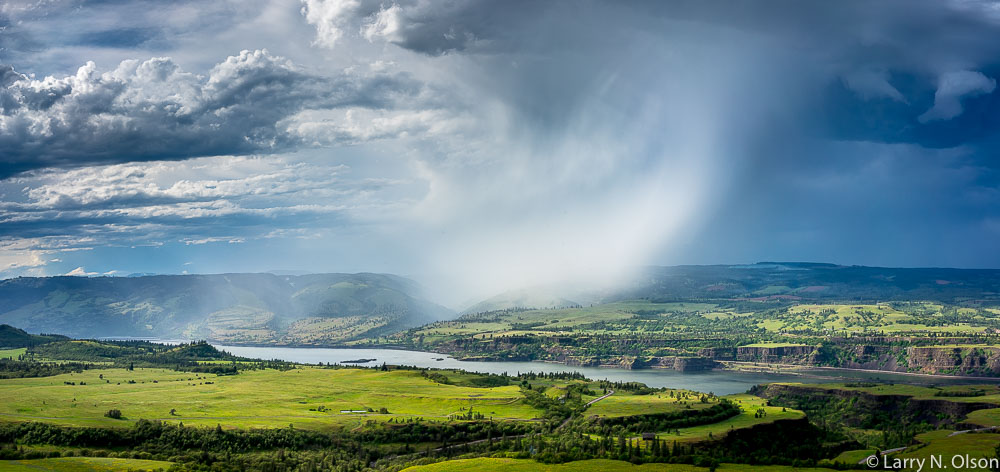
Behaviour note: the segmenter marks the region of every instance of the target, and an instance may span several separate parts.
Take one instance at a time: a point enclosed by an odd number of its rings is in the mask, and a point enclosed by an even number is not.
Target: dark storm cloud
[[[522,4],[482,1],[448,3],[303,0],[307,21],[317,26],[317,44],[336,50],[349,36],[393,44],[428,57],[457,56],[482,67],[470,80],[499,97],[516,116],[517,137],[542,149],[619,130],[621,152],[611,167],[618,177],[638,180],[639,170],[662,166],[666,155],[682,153],[689,135],[709,134],[719,155],[701,157],[713,171],[708,183],[717,202],[699,204],[704,231],[715,245],[740,248],[732,251],[706,246],[685,252],[686,262],[768,259],[778,253],[787,258],[855,262],[875,259],[887,264],[1000,265],[995,241],[1000,235],[1000,198],[997,190],[1000,165],[1000,97],[995,88],[1000,72],[1000,3],[989,1],[758,1],[538,2]],[[582,165],[589,152],[568,156],[553,152],[536,160],[560,159],[540,169]],[[705,130],[698,119],[706,112],[715,129]],[[731,242],[734,227],[747,236]],[[592,128],[583,136],[577,133],[583,122]],[[672,204],[665,202],[659,210],[669,214]],[[893,234],[906,243],[893,246]],[[702,234],[693,223],[687,232]]]
[[[711,0],[615,2],[496,2],[475,0],[443,3],[408,0],[390,3],[375,1],[302,0],[307,21],[317,26],[317,43],[335,48],[337,39],[353,34],[373,41],[385,41],[422,54],[506,55],[496,71],[506,78],[510,62],[541,72],[530,77],[540,86],[546,86],[546,77],[559,81],[549,90],[520,88],[521,95],[541,107],[559,103],[559,95],[586,89],[595,69],[613,67],[615,59],[606,52],[627,57],[640,50],[653,65],[671,49],[690,49],[695,42],[730,42],[714,52],[739,53],[782,59],[780,64],[760,64],[782,68],[773,84],[755,84],[757,92],[772,93],[788,86],[809,86],[817,96],[774,105],[784,107],[816,106],[805,120],[823,133],[846,130],[844,137],[909,142],[962,142],[962,135],[949,140],[935,123],[961,117],[966,109],[992,109],[990,101],[1000,60],[1000,10],[995,2],[903,1],[715,1]],[[569,83],[567,74],[552,73],[551,69],[576,67],[573,52],[582,53],[581,60],[613,61],[609,64],[587,64]],[[643,50],[643,35],[666,39],[665,50]],[[979,136],[997,130],[954,125]],[[572,105],[580,100],[574,96],[567,101]]]
[[[8,49],[0,75],[0,177],[0,236],[12,237],[22,254],[14,267],[41,267],[33,248],[169,241],[190,244],[251,240],[274,231],[357,230],[358,254],[377,254],[390,245],[417,263],[399,263],[392,271],[453,271],[490,289],[576,273],[608,273],[627,265],[792,259],[894,265],[1000,266],[1000,91],[1000,10],[994,2],[921,0],[853,1],[573,1],[277,0],[265,3],[183,2],[160,9],[155,2],[85,3],[65,1],[75,9],[12,9],[0,4],[0,12],[15,20],[0,35]],[[327,170],[318,163],[346,159],[369,176],[415,181],[400,189],[371,191],[339,181],[315,180]],[[316,154],[290,169],[264,169],[233,154],[264,154],[267,164],[291,159],[291,151]],[[267,53],[248,53],[211,66],[233,51],[267,47],[293,58],[297,66]],[[329,248],[318,244],[297,256],[308,264]],[[234,162],[243,167],[223,178],[202,177]],[[246,258],[233,244],[220,244],[229,258]],[[74,167],[71,177],[57,177],[60,167]]]
[[[90,62],[72,76],[39,80],[21,76],[11,83],[11,67],[4,67],[7,85],[0,93],[0,148],[0,179],[29,170],[50,167],[70,167],[121,162],[183,159],[204,156],[279,152],[290,149],[299,142],[278,123],[303,110],[351,107],[382,108],[390,106],[399,98],[418,95],[422,85],[404,75],[344,73],[326,77],[303,72],[286,60],[261,51],[245,51],[215,66],[206,79],[183,71],[168,58],[155,58],[143,62],[126,61],[113,71],[102,73]]]

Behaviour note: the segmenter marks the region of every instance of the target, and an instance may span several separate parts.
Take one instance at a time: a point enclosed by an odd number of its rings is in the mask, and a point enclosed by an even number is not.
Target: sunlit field
[[[539,416],[539,411],[523,403],[517,386],[478,388],[438,384],[423,377],[416,371],[381,371],[362,369],[329,369],[302,366],[288,371],[267,370],[247,371],[231,376],[186,373],[162,369],[102,369],[42,378],[0,380],[0,396],[8,400],[0,403],[0,419],[19,421],[33,420],[79,426],[121,426],[143,418],[197,425],[221,425],[228,428],[245,427],[288,427],[323,429],[332,426],[358,424],[371,420],[383,422],[420,418],[445,422],[453,415],[467,414],[470,409],[497,420],[527,420]],[[103,417],[111,409],[121,410],[124,420]]]

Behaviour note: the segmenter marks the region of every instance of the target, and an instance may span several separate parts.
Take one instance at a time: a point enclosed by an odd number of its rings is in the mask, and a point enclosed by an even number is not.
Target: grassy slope
[[[488,472],[500,470],[512,472],[672,472],[706,472],[710,469],[683,464],[650,464],[634,465],[628,462],[609,460],[588,460],[571,462],[563,464],[542,464],[531,460],[523,459],[480,458],[449,461],[403,469],[407,472]],[[716,470],[724,472],[752,471],[761,472],[807,472],[830,471],[827,469],[794,468],[783,466],[753,466],[734,464],[724,464]]]
[[[708,313],[717,305],[702,303],[655,303],[640,301],[596,305],[591,307],[535,310],[501,314],[497,321],[482,321],[466,319],[435,323],[416,330],[414,336],[425,336],[428,343],[447,336],[491,333],[497,336],[508,334],[522,334],[526,332],[542,332],[561,333],[579,326],[597,322],[625,320],[634,317],[637,311]],[[517,326],[529,323],[533,325],[529,330],[517,329]]]
[[[1000,408],[990,409],[978,410],[970,413],[966,419],[966,422],[985,427],[1000,426]]]
[[[797,419],[806,416],[802,411],[790,409],[784,409],[780,407],[766,406],[766,400],[748,394],[738,394],[724,397],[736,402],[744,412],[739,415],[721,422],[679,429],[680,435],[674,431],[657,433],[659,438],[668,441],[688,442],[699,441],[708,439],[710,434],[714,438],[718,438],[735,429],[740,429],[784,419]],[[765,417],[755,418],[755,413],[762,408],[766,411]]]
[[[286,372],[271,370],[246,372],[235,376],[184,373],[160,369],[137,369],[133,372],[120,369],[97,370],[44,378],[1,380],[0,397],[11,400],[0,402],[0,420],[37,420],[76,426],[115,426],[143,418],[183,422],[188,425],[236,427],[284,427],[289,424],[306,429],[322,429],[337,425],[360,424],[366,419],[415,418],[446,420],[447,416],[470,408],[497,419],[529,419],[540,415],[539,411],[523,403],[518,387],[477,388],[437,384],[422,377],[415,371],[380,372],[373,370],[302,367]],[[339,410],[357,410],[371,408],[376,411],[386,407],[391,414],[341,414]],[[121,409],[126,420],[114,420],[102,416],[110,409]],[[170,409],[176,409],[177,416],[170,416]],[[327,411],[313,411],[322,405]]]
[[[862,449],[860,450],[850,450],[842,453],[832,460],[832,462],[853,465],[857,464],[861,461],[872,455],[876,452],[874,449]]]
[[[15,349],[0,349],[0,359],[4,359],[6,358],[13,359],[17,359],[21,355],[25,353],[27,349],[25,348],[17,348]]]
[[[141,471],[166,470],[171,466],[172,462],[135,459],[76,457],[64,458],[5,461],[0,461],[0,471],[9,471],[14,472],[27,471],[91,472],[116,471],[130,470]]]
[[[930,456],[941,456],[944,467],[950,470],[977,470],[981,471],[984,469],[969,469],[951,468],[951,462],[952,456],[959,454],[975,458],[985,457],[990,458],[996,456],[996,448],[1000,441],[1000,434],[994,433],[971,433],[949,436],[952,431],[946,430],[939,430],[918,435],[916,439],[927,446],[912,447],[905,451],[892,455],[893,458],[920,458],[926,460],[925,464],[929,464]],[[916,468],[904,468],[905,472]],[[925,465],[924,470],[928,470],[929,466]]]
[[[716,405],[719,401],[711,401],[707,403],[700,403],[700,393],[691,391],[677,390],[672,398],[668,392],[659,392],[648,395],[632,395],[625,392],[619,392],[596,403],[589,407],[585,414],[591,416],[613,417],[673,412],[684,410],[688,405],[693,409],[703,409]]]

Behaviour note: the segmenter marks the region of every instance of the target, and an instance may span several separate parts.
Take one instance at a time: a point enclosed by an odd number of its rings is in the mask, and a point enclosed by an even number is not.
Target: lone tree
[[[116,409],[112,409],[108,411],[103,415],[106,417],[114,419],[122,419],[122,413],[120,410]]]

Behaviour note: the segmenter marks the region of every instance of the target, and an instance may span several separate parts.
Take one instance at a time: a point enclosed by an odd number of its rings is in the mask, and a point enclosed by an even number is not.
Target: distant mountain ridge
[[[952,302],[962,299],[1000,299],[1000,269],[907,268],[892,268],[842,265],[806,262],[763,262],[749,265],[731,265],[646,267],[628,289],[620,290],[604,301],[615,301],[633,299],[649,299],[654,300],[744,298],[750,299],[773,298],[812,300],[855,300],[862,301],[931,300]]]
[[[1000,269],[889,268],[806,262],[761,262],[753,264],[720,265],[646,266],[627,281],[614,281],[617,288],[587,292],[536,287],[503,293],[471,305],[462,313],[474,313],[515,308],[539,308],[564,307],[631,300],[648,300],[652,301],[742,299],[761,301],[775,300],[860,301],[926,300],[952,302],[967,299],[1000,299]]]
[[[388,274],[340,274],[278,275],[267,273],[204,275],[163,275],[132,277],[24,277],[0,281],[0,321],[33,332],[56,332],[76,337],[120,336],[207,339],[223,342],[275,344],[336,344],[429,323],[452,316],[450,310],[423,299],[418,284],[411,280]]]
[[[0,281],[0,322],[33,332],[59,333],[77,337],[145,337],[201,339],[235,343],[286,345],[338,345],[377,337],[456,316],[454,312],[423,298],[420,286],[411,279],[387,274],[315,274],[236,273],[207,275],[159,275],[127,277],[24,277]],[[950,302],[974,300],[1000,300],[1000,269],[888,268],[797,262],[763,262],[743,265],[645,267],[629,280],[616,281],[617,289],[588,290],[578,287],[538,287],[506,292],[471,305],[464,313],[520,308],[568,307],[631,300],[665,301],[684,300],[728,300],[805,302],[918,300]]]

